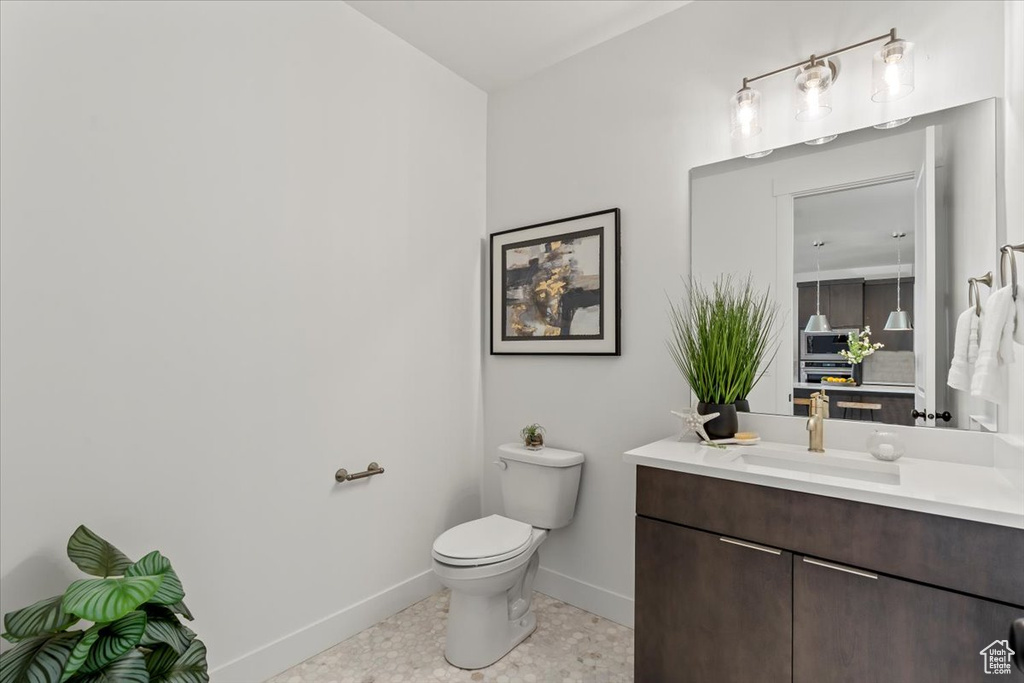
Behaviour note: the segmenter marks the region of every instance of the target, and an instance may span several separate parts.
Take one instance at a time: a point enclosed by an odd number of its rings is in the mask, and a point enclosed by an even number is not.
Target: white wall
[[[536,420],[546,425],[550,444],[584,451],[587,455],[577,516],[571,526],[555,533],[541,549],[541,586],[615,617],[629,622],[633,581],[634,471],[620,460],[623,450],[666,436],[677,428],[667,410],[686,406],[687,390],[665,353],[665,292],[677,293],[689,267],[689,215],[687,173],[689,169],[762,147],[780,147],[825,133],[857,129],[902,115],[928,112],[1003,94],[1004,7],[1000,2],[818,2],[811,13],[804,2],[693,3],[568,60],[488,99],[488,229],[493,231],[615,206],[622,208],[623,278],[623,354],[622,358],[488,357],[484,361],[486,418],[484,462],[489,462],[498,443],[513,440],[522,424]],[[893,26],[918,46],[914,95],[887,107],[869,101],[870,47],[844,56],[832,114],[815,127],[794,123],[790,111],[790,81],[781,76],[765,84],[764,138],[743,146],[729,139],[727,101],[744,76],[773,68],[803,56],[883,33]],[[498,510],[501,502],[495,474],[487,468],[484,483],[484,511]]]
[[[135,557],[157,547],[175,561],[214,669],[283,637],[277,645],[222,670],[214,679],[252,682],[306,657],[434,590],[429,549],[439,531],[478,515],[482,434],[480,374],[480,241],[484,234],[486,95],[342,3],[2,3],[2,12],[2,345],[2,458],[0,462],[0,612],[61,592],[77,573],[63,555],[68,535],[83,522]],[[361,470],[373,459],[388,471],[368,481],[334,485],[335,469]]]

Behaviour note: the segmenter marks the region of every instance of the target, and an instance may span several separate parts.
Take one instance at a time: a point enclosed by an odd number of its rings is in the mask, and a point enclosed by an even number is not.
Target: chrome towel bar
[[[365,478],[384,473],[385,469],[381,467],[375,462],[370,462],[365,471],[349,474],[347,470],[343,468],[338,470],[335,475],[335,480],[340,483]]]

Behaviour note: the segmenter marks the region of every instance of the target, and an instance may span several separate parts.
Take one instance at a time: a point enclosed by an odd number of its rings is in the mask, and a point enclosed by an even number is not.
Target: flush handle
[[[494,461],[494,465],[500,469],[501,470],[506,470],[508,466],[506,462],[503,460],[499,459]]]

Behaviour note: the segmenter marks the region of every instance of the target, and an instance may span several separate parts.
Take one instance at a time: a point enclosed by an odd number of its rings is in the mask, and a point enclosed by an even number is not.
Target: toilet
[[[539,563],[538,550],[550,530],[567,526],[573,519],[584,455],[580,453],[546,447],[540,450],[529,450],[517,443],[499,446],[499,459],[494,462],[498,468],[506,516],[494,515],[455,526],[439,536],[432,547],[433,569],[442,584],[451,591],[444,657],[453,665],[465,669],[477,669],[493,664],[514,648],[536,629],[536,617],[531,608],[532,587]]]

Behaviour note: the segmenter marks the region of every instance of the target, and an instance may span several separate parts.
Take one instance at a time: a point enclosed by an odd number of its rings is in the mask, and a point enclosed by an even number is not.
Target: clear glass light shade
[[[887,130],[899,127],[908,123],[913,119],[911,117],[897,119],[883,123],[874,125],[874,129]]]
[[[833,80],[833,72],[827,61],[820,61],[812,65],[806,65],[800,68],[796,77],[796,121],[813,121],[823,118],[832,111],[830,90]]]
[[[807,332],[827,332],[833,330],[825,314],[812,314],[809,318],[804,330]]]
[[[898,310],[894,310],[889,315],[886,323],[884,329],[890,331],[908,331],[913,329],[908,311]]]
[[[734,138],[743,139],[752,137],[760,133],[759,115],[761,96],[758,91],[748,88],[744,88],[735,94],[730,100],[731,118],[731,133]]]
[[[745,155],[744,156],[749,159],[757,159],[765,157],[771,154],[775,149],[767,149],[761,151]]]
[[[887,102],[899,99],[911,93],[914,89],[914,65],[913,44],[902,40],[889,41],[874,57],[872,71],[872,100],[876,102]]]
[[[816,146],[826,144],[836,139],[839,136],[836,134],[821,137],[806,141],[803,143],[807,145]]]

